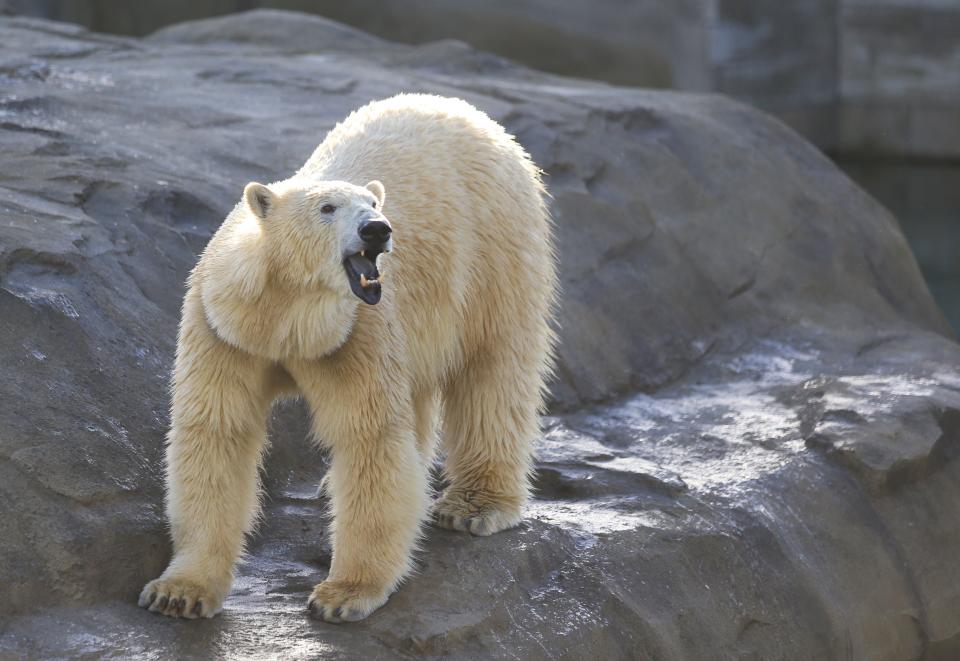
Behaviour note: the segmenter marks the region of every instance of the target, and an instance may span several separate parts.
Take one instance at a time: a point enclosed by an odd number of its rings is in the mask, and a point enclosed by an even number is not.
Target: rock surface
[[[893,218],[810,146],[776,121],[722,98],[621,89],[538,74],[451,42],[415,47],[392,44],[321,19],[275,12],[258,12],[173,27],[145,40],[103,36],[62,24],[19,18],[0,20],[0,358],[5,369],[0,389],[0,651],[13,658],[418,656],[528,658],[793,658],[950,659],[960,652],[960,349],[932,301]],[[167,422],[167,383],[184,276],[247,181],[282,178],[299,166],[335,121],[364,102],[403,90],[463,96],[509,127],[546,171],[557,229],[564,292],[559,376],[539,453],[538,495],[522,528],[482,539],[430,529],[419,570],[380,612],[361,624],[336,627],[307,619],[304,599],[328,567],[322,503],[314,496],[324,459],[308,446],[302,408],[285,406],[273,416],[264,519],[224,614],[208,622],[171,622],[135,608],[135,595],[169,558],[161,507],[162,442]]]

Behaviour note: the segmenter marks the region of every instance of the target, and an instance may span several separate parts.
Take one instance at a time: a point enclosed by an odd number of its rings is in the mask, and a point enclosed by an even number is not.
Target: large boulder
[[[256,12],[169,28],[146,40],[110,37],[51,22],[19,18],[0,20],[0,354],[5,369],[0,392],[0,649],[16,656],[276,656],[284,658],[403,656],[561,658],[951,658],[960,652],[960,373],[960,349],[931,298],[893,218],[803,140],[775,120],[723,98],[618,88],[538,74],[452,42],[413,47],[389,43],[316,17],[276,12]],[[330,127],[354,107],[403,90],[458,95],[478,105],[516,134],[547,174],[557,229],[563,289],[559,370],[539,452],[536,499],[522,528],[482,539],[430,529],[417,574],[369,621],[337,627],[307,619],[304,599],[329,565],[322,504],[315,495],[325,464],[307,442],[303,408],[286,406],[273,416],[263,523],[223,615],[208,622],[174,622],[136,609],[134,596],[170,557],[162,514],[162,444],[167,421],[167,386],[183,282],[198,253],[248,181],[283,178],[301,164]]]

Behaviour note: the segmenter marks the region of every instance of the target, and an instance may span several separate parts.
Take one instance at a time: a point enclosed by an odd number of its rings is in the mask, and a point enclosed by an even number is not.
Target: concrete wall
[[[839,67],[841,104],[839,122],[840,148],[845,151],[948,158],[960,156],[960,0],[844,0],[840,17],[841,34]]]
[[[840,0],[712,0],[710,20],[706,32],[710,45],[709,71],[710,89],[729,95],[778,115],[821,147],[832,148],[837,144],[838,74],[836,65],[838,54],[838,37],[834,18]]]

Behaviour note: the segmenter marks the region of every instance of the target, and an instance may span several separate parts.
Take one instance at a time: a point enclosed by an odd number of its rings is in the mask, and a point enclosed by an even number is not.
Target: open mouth
[[[370,305],[378,304],[382,293],[381,284],[383,275],[379,271],[375,260],[384,250],[371,248],[347,256],[343,263],[352,292],[361,300]]]

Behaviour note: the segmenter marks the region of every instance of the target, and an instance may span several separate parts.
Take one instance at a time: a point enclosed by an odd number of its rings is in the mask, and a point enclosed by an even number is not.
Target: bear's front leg
[[[346,386],[338,394],[350,393],[347,397],[333,397],[328,392],[315,411],[318,436],[328,441],[332,454],[332,462],[324,485],[331,501],[333,550],[331,568],[327,579],[316,586],[308,602],[308,608],[314,616],[333,623],[361,620],[384,604],[410,569],[412,553],[429,506],[427,472],[417,448],[411,412],[391,402],[398,394],[361,392]]]
[[[242,550],[244,534],[251,528],[258,506],[258,467],[266,436],[266,418],[272,397],[264,363],[220,341],[207,326],[195,298],[188,293],[178,346],[173,384],[172,421],[167,450],[167,508],[174,549],[173,559],[163,574],[143,587],[138,605],[164,615],[189,618],[211,617],[219,611],[232,583],[234,565]]]

